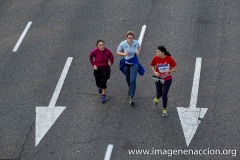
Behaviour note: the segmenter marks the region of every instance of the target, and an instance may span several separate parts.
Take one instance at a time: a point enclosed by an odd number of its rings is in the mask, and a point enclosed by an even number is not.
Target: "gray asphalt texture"
[[[240,72],[239,67],[240,51],[240,0],[194,0],[190,1],[158,0],[141,1],[137,0],[108,1],[84,0],[58,0],[18,1],[0,0],[0,7],[0,119],[0,159],[10,160],[96,160],[103,159],[108,144],[114,144],[111,160],[156,160],[160,159],[183,160],[212,160],[239,159],[240,143],[239,80]],[[144,77],[138,76],[134,108],[128,104],[127,87],[124,76],[118,68],[120,57],[115,54],[118,44],[125,39],[124,34],[129,30],[133,30],[138,38],[143,24],[148,26],[142,44],[142,48],[139,58],[146,71]],[[173,76],[173,82],[169,92],[168,117],[164,119],[161,115],[161,100],[158,107],[154,108],[153,99],[155,95],[155,90],[150,63],[158,45],[165,45],[177,63],[177,71]],[[197,107],[202,108],[209,108],[189,146],[187,148],[176,107],[189,107],[196,57],[203,57]],[[35,148],[35,106],[48,106],[68,56],[74,58],[56,105],[67,107],[38,145]],[[101,97],[97,92],[93,75],[93,70],[89,62],[89,52],[94,48],[97,39],[104,39],[107,47],[114,53],[115,61],[112,67],[111,78],[108,84],[108,93],[109,101],[105,104],[101,104]],[[233,149],[237,151],[237,155],[140,155],[128,155],[128,149],[221,149]],[[13,54],[12,50],[24,29],[29,21],[34,21],[17,52]]]

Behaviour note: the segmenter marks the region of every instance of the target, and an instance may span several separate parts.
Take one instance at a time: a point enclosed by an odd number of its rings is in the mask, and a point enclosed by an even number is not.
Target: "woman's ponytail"
[[[163,51],[166,56],[171,56],[171,55],[166,49],[164,46],[158,46],[158,51],[159,49],[162,53]]]
[[[163,53],[167,56],[171,56],[171,54],[167,51]]]

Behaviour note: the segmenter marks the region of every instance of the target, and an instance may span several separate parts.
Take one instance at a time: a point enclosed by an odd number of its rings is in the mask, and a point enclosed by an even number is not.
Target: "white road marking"
[[[18,49],[23,40],[23,38],[24,38],[32,23],[32,21],[29,21],[22,34],[16,44],[12,52],[17,52]]]
[[[107,149],[104,160],[110,160],[113,148],[113,145],[111,144],[109,144],[107,148]]]
[[[35,125],[36,130],[35,135],[35,146],[37,146],[48,131],[55,122],[57,119],[59,117],[66,107],[64,106],[59,106],[52,108],[45,106],[37,106],[36,109],[36,118]]]
[[[65,65],[59,80],[56,87],[50,102],[48,107],[55,107],[55,105],[61,90],[65,79],[68,72],[70,66],[73,59],[73,57],[68,57],[67,61]]]
[[[200,57],[196,58],[195,71],[193,81],[191,96],[190,103],[190,108],[196,108],[197,104],[198,94],[199,86],[200,76],[201,70],[202,58],[198,58]]]
[[[143,25],[141,30],[140,35],[138,41],[140,44],[141,47],[142,42],[146,29],[147,26],[145,25]]]
[[[198,95],[199,85],[201,68],[202,58],[198,57],[197,59],[196,57],[196,62],[194,75],[192,89],[190,101],[190,106],[186,108],[184,107],[177,107],[177,109],[181,123],[183,130],[186,143],[188,147],[198,127],[201,122],[199,119],[199,118],[203,118],[206,113],[208,109],[209,108],[196,108]]]
[[[63,106],[56,106],[55,108],[55,105],[59,95],[68,71],[73,59],[72,57],[68,57],[67,61],[65,65],[59,80],[54,92],[51,100],[49,104],[49,106],[37,106],[36,109],[36,130],[35,135],[36,137],[35,142],[35,146],[37,146],[41,140],[45,135],[54,123],[64,110],[67,107]]]

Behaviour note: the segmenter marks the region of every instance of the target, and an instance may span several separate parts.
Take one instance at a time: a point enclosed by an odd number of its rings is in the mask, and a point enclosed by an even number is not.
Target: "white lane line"
[[[22,41],[30,27],[32,23],[32,21],[29,21],[23,32],[15,46],[12,52],[17,52],[18,49]]]
[[[59,80],[56,87],[50,102],[48,107],[52,108],[56,106],[55,105],[56,103],[61,90],[64,83],[64,81],[68,72],[68,71],[73,59],[73,57],[68,57],[67,62],[66,62],[63,70]]]
[[[196,59],[195,69],[193,81],[192,88],[190,103],[190,107],[192,108],[196,108],[197,104],[198,94],[199,86],[200,76],[201,70],[202,58],[199,57],[197,58]]]
[[[104,160],[110,160],[112,151],[113,149],[113,145],[111,144],[109,144],[107,148],[107,149]]]
[[[143,25],[141,30],[138,42],[140,43],[140,47],[142,43],[142,42],[146,29],[147,26],[145,25]]]

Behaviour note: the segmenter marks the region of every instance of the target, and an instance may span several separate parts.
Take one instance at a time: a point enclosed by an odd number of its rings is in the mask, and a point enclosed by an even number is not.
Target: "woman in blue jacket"
[[[136,40],[134,40],[134,32],[130,31],[129,30],[126,34],[126,40],[122,41],[119,45],[117,49],[117,54],[124,57],[125,63],[124,68],[123,68],[126,78],[127,83],[129,88],[128,93],[130,97],[130,100],[129,102],[132,106],[134,103],[133,98],[134,98],[136,87],[136,79],[139,68],[139,64],[138,57],[140,50],[140,45],[138,41]]]

